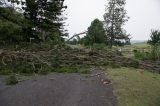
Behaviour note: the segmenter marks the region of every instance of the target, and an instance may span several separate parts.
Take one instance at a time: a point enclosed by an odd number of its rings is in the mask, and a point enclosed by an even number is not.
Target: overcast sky
[[[127,32],[131,34],[133,38],[133,40],[148,40],[149,38],[150,33],[151,29],[160,29],[160,0],[126,0],[127,3],[125,8],[126,8],[127,11],[130,18],[128,22],[126,23],[125,28],[127,31]],[[66,9],[67,17],[68,18],[66,21],[69,26],[67,26],[68,31],[70,35],[71,36],[76,33],[79,33],[83,31],[86,31],[90,24],[95,18],[100,18],[98,19],[103,20],[103,15],[105,12],[105,5],[107,5],[107,0],[66,0],[65,3],[68,7],[67,11]]]

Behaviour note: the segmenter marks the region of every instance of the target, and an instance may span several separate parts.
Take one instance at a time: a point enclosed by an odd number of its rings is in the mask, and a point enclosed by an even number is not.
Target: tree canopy
[[[87,45],[93,45],[95,43],[106,43],[107,37],[106,39],[105,31],[103,25],[103,24],[99,19],[95,19],[91,24],[89,28],[88,26],[88,31],[86,36],[83,38],[82,39],[84,44]]]
[[[124,0],[108,0],[108,5],[106,5],[106,13],[104,14],[104,18],[105,22],[104,20],[105,29],[109,39],[110,43],[110,47],[117,42],[121,42],[120,41],[127,38],[127,37],[128,36],[124,35],[123,28],[122,28],[125,23],[126,22],[127,22],[129,17],[127,15],[126,11],[124,7],[126,3],[126,1]]]
[[[151,39],[147,42],[150,44],[154,46],[156,45],[160,45],[160,30],[151,30],[151,34],[150,37]]]
[[[0,31],[1,37],[0,35],[1,40],[8,40],[12,42],[13,42],[13,39],[16,39],[18,41],[22,41],[20,40],[26,41],[30,41],[31,38],[36,40],[37,41],[45,41],[48,39],[52,40],[53,41],[59,39],[57,40],[61,41],[63,40],[63,36],[67,35],[66,29],[65,31],[64,28],[64,20],[66,19],[63,15],[63,13],[67,7],[67,6],[64,5],[64,0],[17,0],[8,0],[8,2],[5,0],[4,0],[0,2]],[[20,8],[21,11],[17,11],[19,10],[16,8]]]

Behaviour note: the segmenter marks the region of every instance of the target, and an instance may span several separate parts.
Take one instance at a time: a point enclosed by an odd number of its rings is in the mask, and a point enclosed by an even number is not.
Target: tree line
[[[67,30],[64,28],[65,24],[66,17],[64,15],[64,11],[68,7],[64,5],[64,0],[1,0],[0,3],[0,39],[1,43],[8,43],[31,42],[49,42],[53,44],[57,44],[65,41],[63,37],[68,35]],[[76,42],[86,45],[92,45],[95,43],[103,43],[110,46],[111,47],[114,45],[120,45],[129,44],[130,42],[130,35],[126,33],[125,29],[123,29],[123,25],[127,22],[129,18],[126,11],[124,7],[125,7],[126,1],[124,0],[108,0],[108,5],[106,5],[106,11],[104,15],[104,21],[100,21],[99,19],[95,19],[91,24],[91,25],[88,29],[87,33],[85,37],[81,38],[77,36],[77,41],[75,38],[72,42],[72,43]]]
[[[127,34],[127,33],[123,27],[128,20],[130,18],[127,15],[127,13],[124,7],[125,7],[126,1],[124,0],[108,0],[108,5],[106,5],[106,11],[104,15],[104,21],[100,21],[99,19],[96,19],[93,21],[88,29],[88,34],[87,32],[86,36],[81,39],[78,37],[77,41],[75,38],[71,43],[75,44],[76,42],[79,43],[86,45],[93,45],[95,43],[103,43],[109,45],[109,47],[112,47],[114,45],[119,45],[121,46],[126,44],[130,44],[130,34]]]
[[[63,13],[67,7],[67,6],[64,5],[64,0],[3,0],[1,1],[0,2],[0,40],[4,42],[5,43],[17,43],[22,41],[23,42],[42,42],[49,41],[57,43],[57,42],[62,41],[63,41],[63,36],[66,36],[67,34],[66,30],[64,30],[64,20],[66,19],[63,14]]]

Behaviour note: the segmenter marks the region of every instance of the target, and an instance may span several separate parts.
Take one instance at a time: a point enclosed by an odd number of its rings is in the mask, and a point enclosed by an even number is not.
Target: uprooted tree
[[[121,40],[127,40],[128,42],[129,38],[129,35],[128,35],[124,33],[123,28],[122,28],[126,21],[127,22],[129,18],[127,15],[126,11],[124,7],[126,3],[126,1],[124,0],[108,0],[108,5],[106,5],[106,13],[104,15],[104,23],[106,31],[106,35],[107,34],[110,46],[111,47],[117,42],[121,42]]]

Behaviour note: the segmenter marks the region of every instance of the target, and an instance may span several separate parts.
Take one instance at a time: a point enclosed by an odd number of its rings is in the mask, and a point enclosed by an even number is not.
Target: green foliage
[[[63,42],[64,41],[63,36],[67,35],[66,30],[65,32],[63,28],[64,24],[63,20],[65,20],[66,19],[62,16],[62,12],[67,8],[64,4],[64,0],[48,0],[11,0],[7,1],[12,3],[15,7],[10,6],[8,2],[5,6],[3,2],[0,2],[0,36],[0,40],[4,41],[4,43],[10,43],[29,42],[35,42],[37,43],[46,41],[50,44],[59,44]],[[17,6],[22,9],[20,11],[16,9]]]
[[[52,51],[52,55],[53,55],[51,59],[52,65],[52,67],[57,68],[61,67],[60,66],[60,59],[61,53],[59,49],[57,47],[56,49]]]
[[[9,76],[6,80],[6,85],[13,85],[18,83],[18,80],[15,75],[13,75]]]
[[[19,43],[19,44],[16,49],[17,50],[21,50],[21,49],[29,51],[33,51],[31,52],[35,51],[34,52],[42,51],[46,51],[51,50],[54,46],[54,45],[47,43]]]
[[[16,41],[20,41],[24,38],[19,34],[22,32],[22,27],[18,25],[8,21],[4,21],[0,20],[0,36],[1,34],[0,39],[11,43]]]
[[[148,41],[149,44],[154,46],[158,44],[160,44],[160,31],[158,30],[151,30],[151,35],[150,36],[151,40]]]
[[[26,22],[23,16],[12,8],[10,7],[3,7],[5,8],[0,7],[0,15],[1,13],[0,20],[0,40],[9,43],[16,43],[20,41],[24,40],[25,35],[23,34],[23,30],[25,27],[23,27],[25,23]],[[27,26],[27,24],[25,25],[26,26]]]
[[[152,30],[151,33],[150,38],[152,39],[147,42],[152,46],[152,47],[150,55],[150,58],[154,60],[160,60],[160,31],[158,30]]]
[[[28,74],[32,74],[34,71],[32,64],[28,64],[30,63],[23,61],[25,62],[21,61],[23,62],[19,61],[21,62],[15,62],[17,63],[12,65],[13,67],[13,72],[16,73],[21,73]]]
[[[160,45],[156,45],[152,47],[150,55],[150,59],[155,60],[160,60]]]
[[[148,54],[144,52],[141,52],[137,50],[134,50],[134,54],[135,58],[140,59],[147,59],[147,57],[149,56],[149,52]]]
[[[0,75],[9,75],[14,72],[10,69],[3,66],[3,67],[0,68]]]
[[[55,37],[56,33],[60,37],[64,35],[62,29],[64,25],[63,22],[64,18],[62,16],[62,10],[63,12],[66,7],[65,5],[64,7],[64,0],[57,0],[59,1],[52,0],[46,1],[48,0],[26,0],[25,2],[25,6],[23,6],[24,14],[25,18],[29,20],[32,26],[33,27],[27,29],[32,33],[32,35],[36,34],[36,37],[43,41],[44,41],[48,38],[51,37],[52,40],[54,36]]]
[[[19,74],[30,75],[34,73],[41,74],[48,74],[48,73],[53,71],[53,70],[52,68],[47,66],[48,65],[40,64],[34,64],[34,67],[32,63],[32,62],[20,60],[16,61],[15,61],[11,63],[7,63],[7,64],[6,66],[2,66],[0,69],[0,74],[3,75],[9,75],[13,73]]]
[[[107,41],[106,42],[107,39],[105,33],[105,31],[103,27],[103,23],[98,19],[96,19],[91,23],[91,25],[88,29],[88,33],[87,34],[84,38],[83,37],[81,42],[86,45],[93,45],[95,43],[106,43]]]
[[[127,20],[128,22],[128,18],[125,8],[124,10],[125,3],[126,5],[126,0],[108,0],[108,5],[106,5],[106,13],[104,15],[104,21],[105,19],[104,24],[105,28],[108,38],[110,46],[111,47],[113,47],[111,46],[117,42],[117,41],[126,40],[126,37],[128,40],[128,37],[126,33],[125,32],[122,27],[125,23]]]

